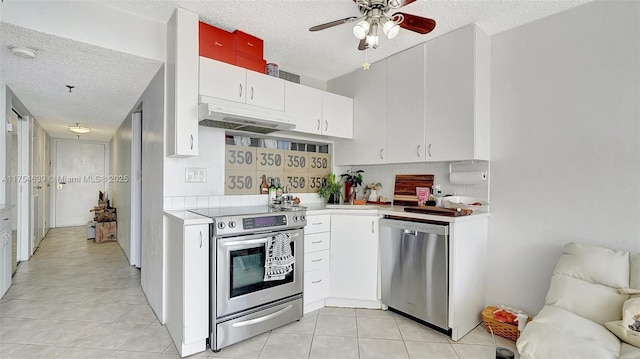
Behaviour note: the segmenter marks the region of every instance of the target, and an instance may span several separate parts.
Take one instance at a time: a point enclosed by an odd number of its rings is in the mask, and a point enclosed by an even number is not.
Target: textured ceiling
[[[121,123],[131,110],[153,77],[162,66],[161,62],[148,59],[47,34],[5,23],[0,23],[0,77],[18,97],[49,135],[55,138],[76,138],[76,135],[68,130],[68,126],[73,125],[77,122],[82,126],[88,126],[93,129],[90,134],[82,135],[80,139],[105,142],[109,141]],[[37,51],[37,56],[33,59],[26,59],[15,56],[9,51],[9,45],[18,45],[27,46]],[[71,93],[65,85],[75,86]]]
[[[229,31],[238,29],[264,39],[264,56],[267,61],[277,63],[282,70],[323,80],[330,79],[352,71],[360,66],[365,60],[365,53],[357,50],[358,41],[352,33],[352,24],[344,24],[318,32],[308,32],[312,26],[351,16],[360,16],[355,2],[348,0],[240,0],[188,1],[167,0],[163,1],[152,0],[120,1],[104,1],[109,5],[166,23],[175,7],[181,7],[199,14],[201,20]],[[378,49],[368,51],[368,62],[372,63],[421,43],[470,24],[475,23],[491,35],[584,3],[589,0],[565,0],[543,1],[519,0],[419,0],[404,7],[400,11],[434,19],[438,24],[431,34],[423,35],[402,29],[395,39],[387,40],[382,33]]]
[[[164,0],[106,1],[97,1],[165,24],[176,7],[181,7],[200,14],[201,20],[230,31],[238,29],[264,39],[264,56],[267,61],[277,63],[282,70],[321,80],[326,80],[356,70],[367,59],[371,63],[469,24],[475,23],[491,35],[590,1],[588,0],[566,0],[544,1],[519,0],[419,0],[402,8],[403,12],[436,19],[436,29],[428,35],[420,35],[403,29],[392,41],[381,36],[380,48],[363,52],[356,49],[358,42],[352,33],[352,26],[345,24],[315,33],[307,31],[312,26],[359,14],[353,0],[241,0],[185,1]],[[78,122],[95,130],[90,134],[81,136],[81,140],[108,141],[133,106],[162,64],[156,61],[7,24],[0,22],[0,79],[11,88],[49,134],[55,138],[76,138],[66,127]],[[34,59],[23,59],[12,55],[7,47],[13,44],[22,44],[36,49],[39,55]],[[67,84],[76,86],[72,93],[68,93]]]

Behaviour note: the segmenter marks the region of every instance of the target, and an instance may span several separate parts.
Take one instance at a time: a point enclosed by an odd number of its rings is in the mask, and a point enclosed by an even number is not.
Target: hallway
[[[179,358],[166,328],[160,325],[147,302],[140,285],[140,269],[130,266],[118,243],[95,244],[93,240],[86,240],[86,228],[81,227],[51,229],[30,261],[21,263],[9,291],[0,302],[0,358]]]

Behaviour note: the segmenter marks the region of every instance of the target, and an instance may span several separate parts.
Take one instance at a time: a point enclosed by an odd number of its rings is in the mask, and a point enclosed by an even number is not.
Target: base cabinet
[[[171,217],[165,215],[166,251],[167,294],[166,301],[166,326],[180,355],[184,357],[206,350],[206,340],[209,334],[209,224],[202,224],[185,226],[182,222]]]
[[[331,244],[330,225],[330,215],[309,215],[307,218],[307,225],[305,229],[304,283],[303,288],[303,312],[306,313],[319,309],[325,306],[325,300],[329,295],[330,273],[330,248]]]
[[[331,216],[331,239],[330,288],[329,298],[325,301],[327,305],[338,306],[348,306],[370,308],[380,308],[379,293],[379,267],[378,263],[379,247],[378,243],[379,233],[378,223],[379,219],[377,213],[373,215],[335,214]]]

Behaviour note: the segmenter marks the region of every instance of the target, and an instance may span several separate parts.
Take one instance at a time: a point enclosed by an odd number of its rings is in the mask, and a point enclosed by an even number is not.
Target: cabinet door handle
[[[325,120],[325,133],[328,129],[328,122],[329,121]]]
[[[318,244],[324,242],[321,240],[319,241],[313,241],[310,243],[314,244]]]
[[[239,96],[241,99],[243,92],[243,88],[242,84],[239,84]]]
[[[321,127],[320,120],[319,118],[317,121],[317,130],[320,131]]]
[[[374,232],[375,230],[375,225],[374,227],[375,222],[376,221],[372,220],[371,225],[371,233],[376,233]]]
[[[311,225],[320,225],[324,223],[322,222],[313,222],[315,223],[311,223]]]
[[[250,93],[250,99],[253,100],[254,96],[254,88],[252,87],[249,89],[251,90]]]
[[[2,220],[4,221],[8,221],[9,219],[9,217],[7,217]]]
[[[384,159],[383,154],[384,148],[381,148],[380,151],[380,157],[382,161]]]
[[[190,149],[193,150],[194,144],[194,136],[192,135],[190,135]]]
[[[202,248],[203,242],[203,238],[202,231],[200,231],[199,234],[200,243],[199,248]]]
[[[321,259],[318,259],[314,260],[310,260],[313,262],[320,262],[323,260]]]
[[[431,151],[431,148],[432,144],[429,144],[428,147],[427,151],[428,153],[428,157],[432,157],[431,153],[430,149]]]
[[[419,144],[417,147],[417,157],[419,158],[421,157],[420,152],[421,145]]]
[[[255,45],[253,43],[249,42],[247,42],[247,44],[249,47],[253,47]]]
[[[312,281],[313,284],[316,284],[322,282],[322,279],[316,281]]]

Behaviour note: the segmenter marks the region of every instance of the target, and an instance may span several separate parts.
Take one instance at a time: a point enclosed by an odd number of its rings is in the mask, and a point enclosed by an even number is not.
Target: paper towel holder
[[[453,173],[453,166],[456,165],[474,164],[475,164],[475,160],[468,160],[470,161],[452,162],[449,165],[449,174]]]
[[[474,160],[467,160],[469,161],[451,162],[449,165],[449,176],[451,179],[451,175],[454,173],[453,168],[454,165],[465,165],[474,164],[477,162]],[[488,171],[484,170],[482,171],[477,171],[478,174],[481,174],[482,180],[483,181],[487,180],[488,175]],[[460,172],[463,173],[465,172]]]

